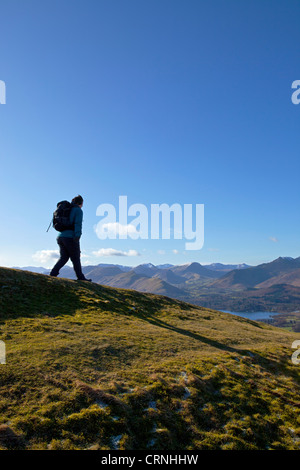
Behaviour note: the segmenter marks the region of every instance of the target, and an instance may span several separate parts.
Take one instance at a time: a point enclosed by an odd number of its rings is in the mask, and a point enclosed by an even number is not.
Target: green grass
[[[45,276],[11,269],[0,268],[0,339],[6,343],[6,365],[0,365],[0,449],[147,449],[152,450],[217,449],[299,449],[299,367],[291,362],[291,343],[300,336],[288,331],[228,314],[206,309],[165,297]]]

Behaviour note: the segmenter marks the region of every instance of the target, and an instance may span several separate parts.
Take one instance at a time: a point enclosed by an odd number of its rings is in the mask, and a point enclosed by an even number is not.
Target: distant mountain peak
[[[294,262],[296,263],[297,261],[298,260],[291,257],[283,257],[281,256],[279,257],[272,262],[273,263],[289,263]]]
[[[156,265],[157,268],[162,269],[166,269],[170,268],[174,266],[173,264],[166,263],[164,264]]]
[[[185,263],[181,265],[177,265],[180,266],[181,268],[185,268],[196,267],[203,266],[198,262],[188,262],[190,263]]]
[[[156,266],[154,264],[150,263],[143,263],[137,266],[138,267],[145,267],[152,268],[156,268]]]

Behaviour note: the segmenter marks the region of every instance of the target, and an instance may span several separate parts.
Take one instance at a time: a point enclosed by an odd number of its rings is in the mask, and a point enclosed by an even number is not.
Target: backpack
[[[70,223],[70,213],[73,206],[74,208],[74,204],[65,200],[57,203],[57,209],[55,210],[53,214],[53,218],[49,226],[47,232],[49,229],[52,222],[54,229],[60,232],[62,232],[66,230],[73,230],[75,225]]]

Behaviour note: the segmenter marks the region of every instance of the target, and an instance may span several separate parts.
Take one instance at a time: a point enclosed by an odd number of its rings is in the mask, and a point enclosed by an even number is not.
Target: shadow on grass
[[[55,316],[63,314],[72,314],[82,305],[76,284],[71,281],[54,279],[44,275],[23,271],[0,268],[0,320],[11,318],[43,316]]]
[[[217,349],[241,356],[245,356],[252,360],[252,362],[257,364],[267,372],[273,375],[290,374],[299,382],[299,377],[296,370],[292,373],[289,362],[290,358],[288,356],[285,362],[281,357],[276,360],[264,356],[257,351],[253,352],[246,349],[238,349],[225,344],[190,331],[167,323],[151,316],[144,315],[139,317],[152,324],[158,327],[163,328],[188,337],[213,347]],[[296,401],[292,404],[299,406],[299,402]]]
[[[231,347],[225,344],[212,339],[206,337],[197,333],[195,333],[183,328],[177,327],[150,315],[144,315],[138,315],[138,318],[142,319],[158,327],[166,329],[193,339],[200,342],[221,350],[233,353],[244,354],[248,352],[246,351]]]
[[[57,279],[44,275],[19,270],[0,267],[0,322],[10,318],[44,316],[72,315],[78,310],[101,307],[103,312],[108,311],[117,315],[132,316],[145,321],[160,328],[166,329],[221,350],[240,355],[252,355],[253,359],[268,371],[276,373],[279,369],[283,370],[289,367],[290,356],[279,365],[279,361],[265,358],[258,353],[233,347],[178,326],[172,325],[157,318],[156,314],[168,307],[183,310],[187,310],[201,308],[190,304],[186,304],[179,300],[147,293],[143,293],[132,290],[119,289],[92,283],[79,282],[66,279]],[[109,303],[98,304],[95,300]],[[136,310],[131,309],[135,304]]]

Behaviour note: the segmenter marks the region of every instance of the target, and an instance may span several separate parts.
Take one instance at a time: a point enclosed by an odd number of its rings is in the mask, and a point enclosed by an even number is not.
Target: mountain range
[[[95,283],[109,286],[129,289],[156,294],[160,294],[212,308],[233,309],[238,312],[245,311],[258,311],[264,308],[271,311],[279,311],[283,312],[292,311],[300,308],[300,258],[280,257],[272,261],[255,266],[214,263],[209,265],[202,265],[197,262],[188,263],[183,265],[160,265],[156,266],[151,263],[141,264],[134,267],[110,264],[91,265],[83,267],[83,271],[86,277],[92,279]],[[60,277],[75,279],[75,275],[72,267],[66,266],[61,270]],[[27,266],[20,269],[46,274],[50,271],[42,267],[33,267]]]
[[[300,257],[295,259],[280,257],[269,263],[265,263],[254,267],[250,267],[244,270],[237,270],[235,269],[229,272],[219,280],[213,284],[216,287],[226,288],[228,287],[241,289],[259,287],[268,280],[267,286],[269,287],[272,285],[281,283],[282,277],[295,271],[295,274],[290,278],[290,282],[294,277],[299,278],[299,273],[296,271],[300,269]]]

